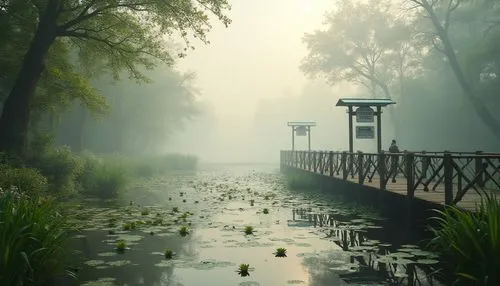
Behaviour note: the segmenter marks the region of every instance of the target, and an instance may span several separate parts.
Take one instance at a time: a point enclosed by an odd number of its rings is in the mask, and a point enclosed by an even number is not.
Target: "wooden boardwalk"
[[[481,201],[481,193],[495,194],[500,201],[500,154],[456,153],[447,152],[439,153],[403,153],[394,155],[383,154],[370,154],[324,151],[281,151],[281,165],[343,180],[356,184],[360,184],[378,189],[382,189],[406,197],[410,197],[442,205],[454,205],[460,208],[473,211]],[[397,167],[398,175],[394,184],[391,179],[393,170],[391,160],[395,156],[399,156]],[[384,182],[379,181],[381,176],[385,178]],[[362,180],[358,180],[361,175]]]
[[[415,191],[414,195],[416,198],[431,202],[438,204],[444,204],[444,187],[439,187],[434,190],[424,191],[423,187],[418,187]],[[466,193],[462,199],[457,203],[457,207],[469,210],[474,210],[476,205],[480,203],[482,197],[476,192],[472,190]],[[391,192],[396,193],[402,196],[407,196],[407,180],[404,178],[397,178],[396,183],[389,182],[386,187],[386,190]],[[372,182],[364,182],[363,185],[369,186],[374,188],[379,189],[380,184],[380,180],[377,178],[373,178]],[[348,181],[358,184],[358,179],[356,175],[354,179],[349,176]],[[342,176],[333,176],[341,180],[342,180]]]

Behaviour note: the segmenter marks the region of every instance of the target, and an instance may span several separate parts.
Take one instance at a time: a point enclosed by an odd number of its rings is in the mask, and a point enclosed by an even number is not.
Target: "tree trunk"
[[[448,59],[451,67],[457,80],[462,88],[466,97],[470,101],[478,116],[497,139],[500,140],[500,123],[493,115],[481,99],[476,97],[473,88],[465,76],[459,64],[454,50],[447,32],[440,22],[431,5],[427,1],[423,1],[422,6],[427,12],[436,30],[439,37],[443,43],[444,48],[444,52]]]
[[[44,58],[55,39],[56,35],[56,21],[59,10],[59,1],[55,0],[50,0],[47,6],[45,13],[43,14],[30,46],[24,57],[21,69],[7,98],[4,104],[2,114],[0,118],[0,151],[7,151],[16,153],[23,155],[27,144],[28,132],[30,117],[30,102],[35,92],[36,87],[41,74],[44,68]]]

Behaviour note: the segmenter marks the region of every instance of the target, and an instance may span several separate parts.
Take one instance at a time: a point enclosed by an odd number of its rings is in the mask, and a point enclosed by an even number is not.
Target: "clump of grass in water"
[[[128,222],[124,224],[123,229],[125,231],[135,230],[136,228],[136,223],[134,222]]]
[[[244,232],[246,235],[250,235],[253,234],[254,230],[255,229],[251,226],[245,226],[244,231]]]
[[[149,211],[145,209],[146,210],[142,210],[141,213],[142,216],[146,216],[149,215]]]
[[[238,271],[237,271],[239,275],[243,277],[251,275],[249,273],[249,264],[240,264]]]
[[[185,236],[189,234],[188,228],[186,226],[182,226],[179,231],[179,233],[181,236]]]
[[[454,270],[457,278],[456,282],[468,285],[500,285],[500,261],[499,257],[500,249],[500,204],[495,195],[484,193],[480,204],[473,213],[462,210],[456,207],[449,207],[442,211],[435,210],[439,216],[432,219],[439,225],[429,228],[434,235],[429,244],[431,249],[442,253],[447,260],[453,262]]]
[[[277,248],[275,253],[275,257],[287,257],[286,252],[288,251],[284,248]]]
[[[253,206],[254,206],[254,204],[255,200],[251,199],[250,201],[250,205]]]
[[[263,210],[263,214],[269,214],[269,209],[265,208]]]
[[[172,259],[174,254],[174,252],[170,249],[166,249],[164,253],[165,260],[166,259]]]
[[[117,241],[116,246],[115,248],[118,253],[124,253],[126,249],[127,245],[126,247],[126,242],[122,240],[118,240],[120,241]]]
[[[178,207],[173,207],[172,211],[173,209],[173,212],[179,212],[179,211]]]

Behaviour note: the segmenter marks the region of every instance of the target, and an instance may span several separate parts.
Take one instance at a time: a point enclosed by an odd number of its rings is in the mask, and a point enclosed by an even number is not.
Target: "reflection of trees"
[[[379,259],[392,253],[390,244],[376,243],[370,240],[372,229],[364,225],[346,222],[348,216],[335,213],[314,213],[311,208],[302,208],[292,210],[293,221],[307,221],[311,226],[323,228],[326,235],[330,239],[342,249],[343,254],[347,254],[347,258],[344,263],[358,266],[347,273],[338,274],[346,283],[365,283],[369,281],[376,282],[384,281],[393,285],[433,285],[435,282],[432,276],[434,269],[425,265],[417,265],[408,261],[405,264],[384,262]],[[328,264],[332,259],[331,256],[320,265],[326,269],[331,268]],[[313,277],[314,280],[325,280],[325,277]],[[323,270],[321,275],[325,275]],[[395,245],[399,242],[394,241]]]

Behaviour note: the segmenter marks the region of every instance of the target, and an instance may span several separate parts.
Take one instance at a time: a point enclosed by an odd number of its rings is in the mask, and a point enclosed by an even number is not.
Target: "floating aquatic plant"
[[[263,214],[269,214],[269,209],[265,208],[263,210]]]
[[[123,229],[125,231],[135,230],[136,228],[136,223],[134,222],[128,222],[124,224]]]
[[[286,252],[287,251],[286,248],[277,248],[275,253],[275,257],[287,257]]]
[[[249,264],[240,264],[238,271],[237,271],[239,275],[243,277],[251,275],[249,273]]]
[[[186,226],[182,226],[179,231],[180,235],[182,236],[186,236],[189,232],[187,227]]]
[[[174,254],[174,252],[170,249],[166,249],[164,253],[165,260],[166,259],[172,259]]]
[[[246,235],[250,235],[253,234],[254,228],[251,226],[245,226],[244,231],[244,232]]]
[[[127,245],[126,247],[126,242],[123,240],[119,240],[118,242],[117,240],[116,247],[116,251],[120,253],[123,253],[126,249]]]

